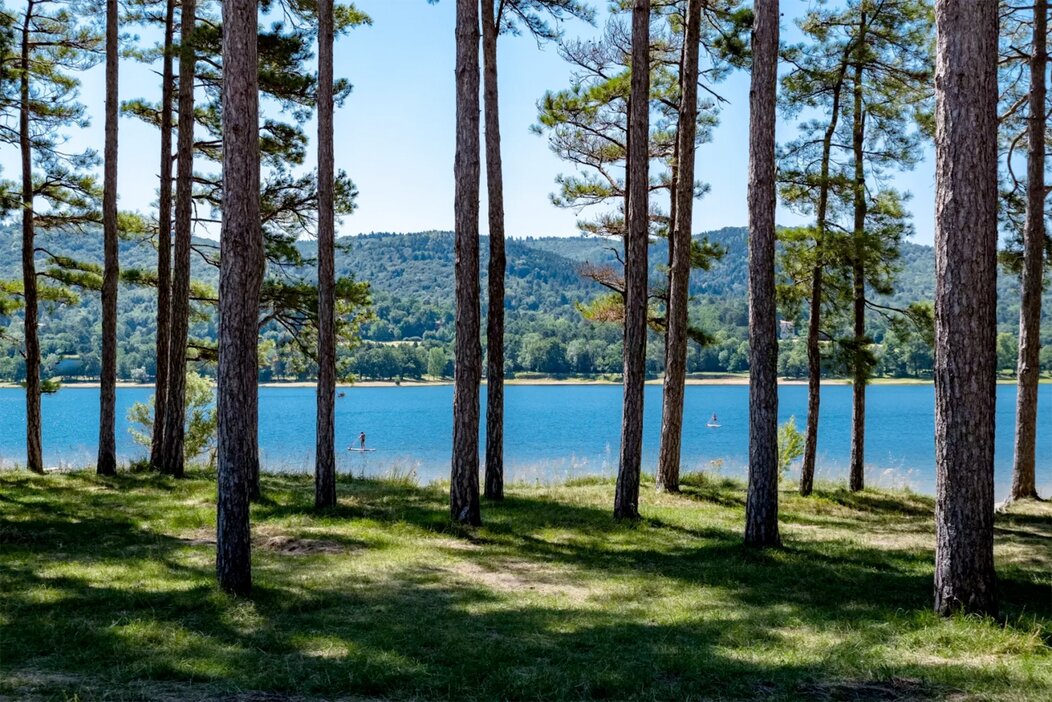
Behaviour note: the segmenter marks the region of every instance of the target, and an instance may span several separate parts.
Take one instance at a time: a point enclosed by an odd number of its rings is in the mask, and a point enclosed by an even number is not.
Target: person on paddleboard
[[[360,450],[365,450],[366,446],[366,435],[363,430],[359,435]]]
[[[717,417],[717,415],[714,411],[711,418],[710,423],[714,425],[719,423]]]

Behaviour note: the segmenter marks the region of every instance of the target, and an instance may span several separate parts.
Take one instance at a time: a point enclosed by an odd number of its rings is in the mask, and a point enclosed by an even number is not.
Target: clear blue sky
[[[431,5],[422,0],[355,0],[373,19],[373,25],[354,30],[336,44],[336,74],[351,79],[355,90],[335,117],[337,167],[347,170],[360,189],[358,212],[342,221],[341,234],[380,231],[408,232],[430,229],[452,229],[454,129],[454,1],[447,0]],[[571,169],[550,152],[545,139],[528,131],[536,117],[536,103],[546,90],[568,86],[569,70],[552,45],[539,47],[529,36],[506,36],[500,42],[501,107],[507,231],[510,236],[576,235],[576,213],[554,207],[549,200],[556,176]],[[697,178],[710,184],[712,190],[695,206],[694,231],[746,224],[747,124],[748,74],[737,71],[720,88],[728,101],[712,142],[701,147],[697,156]],[[135,120],[122,118],[120,128],[119,198],[121,208],[148,211],[156,196],[158,133]],[[897,178],[894,185],[911,193],[918,243],[931,243],[934,193],[931,155],[917,170]],[[103,75],[100,67],[85,75],[82,96],[93,119],[91,128],[75,136],[74,145],[102,147]],[[151,68],[124,61],[120,81],[121,100],[145,94],[155,100],[160,86]],[[792,40],[796,35],[793,19],[807,9],[807,0],[784,0],[783,5],[783,37]],[[564,25],[567,36],[590,35],[596,31],[580,21]],[[17,173],[16,154],[0,156],[6,178]],[[779,123],[779,141],[793,138],[794,123]],[[779,213],[780,225],[803,221],[783,209]]]

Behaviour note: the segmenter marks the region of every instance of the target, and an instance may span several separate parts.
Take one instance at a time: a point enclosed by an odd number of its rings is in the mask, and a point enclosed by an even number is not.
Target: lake
[[[513,385],[506,388],[506,471],[511,480],[556,481],[577,476],[615,474],[617,466],[621,389],[618,385]],[[452,387],[350,387],[337,400],[336,424],[340,471],[367,475],[414,472],[422,482],[447,476],[451,443]],[[867,425],[867,484],[890,487],[905,486],[924,493],[934,493],[934,391],[931,385],[873,385],[868,390]],[[747,459],[748,423],[748,387],[735,385],[691,385],[686,392],[683,470],[717,471],[728,476],[744,476]],[[264,467],[271,470],[312,471],[315,418],[314,388],[266,387],[260,389],[260,448]],[[42,398],[45,465],[85,466],[94,463],[98,415],[98,389],[69,386]],[[822,391],[818,478],[843,479],[849,458],[851,391],[847,385],[827,385]],[[0,466],[24,462],[24,392],[16,388],[0,388]],[[996,486],[998,499],[1006,495],[1011,476],[1016,386],[997,386]],[[1038,482],[1042,495],[1052,490],[1052,385],[1042,384],[1039,391]],[[146,452],[131,439],[126,418],[128,407],[151,396],[152,388],[118,388],[118,453],[125,459],[142,456]],[[644,468],[652,472],[657,461],[661,407],[661,386],[646,386]],[[802,431],[806,415],[806,386],[786,384],[780,388],[780,419],[795,417]],[[363,430],[374,453],[345,452]],[[714,411],[722,426],[708,429],[705,424]]]

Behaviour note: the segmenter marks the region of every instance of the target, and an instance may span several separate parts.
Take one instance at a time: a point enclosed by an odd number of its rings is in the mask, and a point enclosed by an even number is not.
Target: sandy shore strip
[[[596,385],[621,385],[620,381],[588,378],[522,378],[505,380],[505,385],[522,386],[573,386]],[[336,384],[338,388],[425,387],[453,385],[452,379],[431,381],[407,380],[398,382],[370,380]],[[686,378],[686,385],[709,386],[746,386],[750,383],[747,375],[714,375],[710,377]],[[868,385],[891,385],[896,386],[931,385],[933,381],[929,379],[897,378],[874,378]],[[317,384],[313,381],[276,381],[260,383],[258,387],[271,388],[314,388]],[[99,389],[100,383],[96,381],[62,381],[61,389]],[[154,383],[140,383],[128,381],[120,381],[115,384],[119,388],[139,388],[150,389],[154,387]],[[807,385],[808,380],[797,378],[779,378],[779,385],[790,386]],[[826,378],[821,381],[822,385],[850,385],[852,380],[845,378]],[[16,383],[0,383],[0,389],[17,389],[23,386]],[[1003,385],[1016,385],[1016,379],[1000,378],[997,383]],[[662,385],[663,379],[658,378],[645,381],[649,385]],[[1045,384],[1052,383],[1052,378],[1044,377],[1038,382]]]

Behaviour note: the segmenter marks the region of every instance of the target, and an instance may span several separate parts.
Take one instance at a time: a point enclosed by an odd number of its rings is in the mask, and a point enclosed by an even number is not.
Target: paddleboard
[[[722,424],[714,423],[710,423],[712,422],[706,424],[706,426],[710,428],[720,428]]]
[[[373,452],[378,449],[372,448],[353,448],[349,447],[347,450],[351,452]]]

